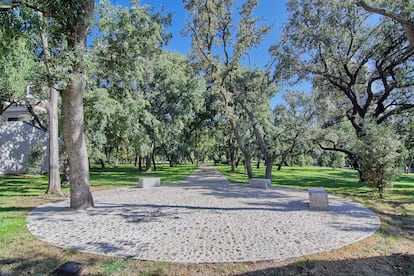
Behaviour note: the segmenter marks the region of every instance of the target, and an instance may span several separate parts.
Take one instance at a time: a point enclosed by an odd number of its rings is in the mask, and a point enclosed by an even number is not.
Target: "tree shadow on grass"
[[[0,197],[19,196],[29,196],[43,194],[46,192],[47,184],[27,183],[21,183],[17,181],[19,180],[14,180],[14,181],[6,183],[2,183],[0,186]]]
[[[39,255],[38,252],[35,256],[24,258],[20,257],[8,258],[0,260],[0,275],[48,275],[61,264],[58,258],[48,255]]]
[[[285,266],[269,268],[238,274],[235,275],[240,276],[276,275],[414,275],[414,255],[408,254],[393,254],[389,256],[373,257],[369,258],[349,259],[333,261],[305,261],[297,262]]]
[[[9,212],[16,212],[25,211],[29,211],[34,208],[32,207],[0,207],[0,213]]]

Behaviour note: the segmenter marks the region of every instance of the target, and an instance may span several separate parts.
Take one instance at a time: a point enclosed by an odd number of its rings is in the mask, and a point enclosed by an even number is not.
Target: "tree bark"
[[[155,154],[153,154],[155,153],[151,154],[151,156],[153,167],[153,171],[156,171],[157,169],[155,158]]]
[[[266,163],[266,171],[265,178],[271,180],[272,178],[272,167],[274,162],[274,158],[271,154],[267,148],[263,137],[258,128],[258,123],[255,115],[254,114],[241,99],[238,99],[238,101],[243,110],[246,112],[252,124],[254,134],[260,150],[263,155],[264,158]]]
[[[296,145],[297,139],[299,135],[299,133],[296,133],[295,137],[292,144],[290,148],[283,153],[281,161],[279,162],[277,170],[280,171],[283,164],[286,163],[287,157],[292,154],[294,149]]]
[[[235,171],[235,163],[236,153],[236,149],[235,149],[233,141],[229,141],[230,153],[230,158],[231,172],[234,173]],[[233,140],[232,138],[231,140]]]
[[[70,207],[76,210],[84,209],[95,206],[94,205],[92,194],[90,190],[89,175],[89,171],[87,151],[83,129],[83,95],[85,88],[86,80],[84,75],[79,72],[74,72],[72,74],[69,86],[62,92],[63,122],[63,135],[65,144],[69,159],[69,163],[70,175],[69,179],[70,183]]]
[[[272,158],[270,158],[267,160],[266,161],[265,178],[268,179],[272,180],[272,172],[274,161],[274,159]]]
[[[139,156],[138,159],[138,170],[141,171],[142,171],[142,156]]]
[[[48,148],[49,152],[48,159],[48,183],[47,194],[54,194],[63,195],[61,188],[61,184],[59,166],[59,149],[58,126],[58,104],[59,94],[57,90],[53,87],[53,83],[49,85],[49,101],[47,110],[48,114],[49,124],[48,131],[49,141]],[[43,31],[40,34],[41,43],[43,50],[44,61],[48,75],[52,78],[52,73],[50,69],[50,64],[51,54],[49,48],[47,36]],[[42,21],[42,13],[38,12],[39,17]],[[29,107],[29,111],[34,113],[34,111]],[[40,125],[40,120],[35,116],[36,117]]]
[[[47,194],[56,194],[63,195],[61,188],[60,176],[59,165],[59,150],[58,127],[58,113],[57,109],[58,105],[58,91],[54,87],[50,87],[49,104],[48,108],[49,126],[48,130],[49,136],[49,165],[48,185]]]
[[[233,131],[236,138],[237,143],[245,158],[245,165],[248,176],[249,179],[254,177],[254,176],[251,164],[251,155],[249,151],[245,146],[241,137],[237,129],[232,121],[231,122],[231,127]]]
[[[152,162],[151,154],[148,154],[145,159],[146,163],[145,161],[145,172],[147,173],[152,171],[152,166],[151,168]]]

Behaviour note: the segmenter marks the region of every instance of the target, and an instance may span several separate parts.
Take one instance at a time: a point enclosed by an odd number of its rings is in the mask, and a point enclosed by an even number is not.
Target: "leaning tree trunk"
[[[76,210],[83,209],[94,206],[92,194],[90,190],[89,175],[89,171],[87,151],[83,129],[83,95],[85,88],[86,80],[84,75],[79,72],[73,72],[71,78],[70,83],[66,90],[62,94],[63,126],[63,136],[69,159],[70,177],[69,176],[70,186],[70,207]]]
[[[292,144],[290,148],[284,152],[282,156],[282,160],[279,163],[277,169],[278,170],[280,171],[283,163],[284,164],[285,164],[288,157],[288,156],[292,154],[294,149],[296,145],[297,139],[299,136],[299,132],[297,132],[294,139]]]
[[[246,105],[243,100],[239,99],[238,101],[240,105],[247,114],[251,122],[253,128],[253,132],[254,134],[260,150],[262,154],[264,157],[266,164],[266,169],[265,178],[268,179],[272,180],[272,171],[274,160],[274,158],[266,146],[264,139],[264,138],[259,130],[258,126],[258,122],[256,117],[252,111]]]
[[[237,142],[239,147],[245,158],[245,166],[248,176],[249,179],[254,177],[254,176],[251,164],[251,155],[249,151],[245,146],[241,136],[234,124],[235,123],[231,122],[231,126],[235,136]]]

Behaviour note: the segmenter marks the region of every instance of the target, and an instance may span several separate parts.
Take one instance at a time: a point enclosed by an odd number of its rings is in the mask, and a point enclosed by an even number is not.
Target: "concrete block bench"
[[[308,189],[309,197],[309,203],[310,209],[317,210],[327,210],[329,209],[328,200],[328,196],[327,192],[323,189],[317,188],[311,188],[313,189]]]
[[[272,185],[270,179],[252,178],[250,179],[249,180],[249,187],[256,188],[266,189],[270,189]]]
[[[160,178],[153,177],[155,178],[139,178],[139,183],[138,187],[141,188],[158,187],[160,186]]]

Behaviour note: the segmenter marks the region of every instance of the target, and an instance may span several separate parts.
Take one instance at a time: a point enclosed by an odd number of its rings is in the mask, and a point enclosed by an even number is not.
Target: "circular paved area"
[[[253,189],[241,184],[232,184],[211,167],[201,167],[183,183],[145,189],[135,188],[125,188],[94,193],[96,207],[83,211],[70,210],[68,201],[48,204],[33,209],[28,215],[27,224],[30,231],[40,239],[59,247],[76,249],[80,251],[111,256],[133,257],[137,259],[186,263],[225,262],[236,262],[278,260],[320,252],[338,248],[365,238],[375,232],[380,224],[379,218],[370,210],[354,202],[329,195],[330,211],[310,211],[308,205],[308,192],[293,189],[275,188],[268,190]]]

